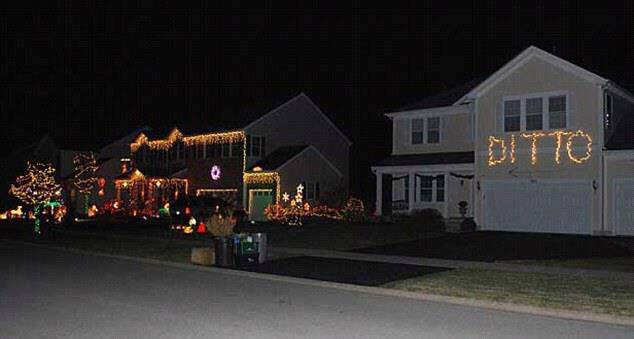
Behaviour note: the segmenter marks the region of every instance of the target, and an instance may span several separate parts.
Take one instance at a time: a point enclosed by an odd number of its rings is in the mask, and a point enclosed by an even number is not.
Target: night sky
[[[0,112],[5,131],[0,141],[12,145],[1,150],[2,155],[49,132],[62,145],[99,145],[143,125],[164,127],[178,123],[193,124],[201,121],[211,125],[215,118],[252,111],[264,113],[303,91],[354,141],[351,191],[368,199],[375,189],[369,166],[390,153],[391,128],[383,114],[468,80],[490,74],[529,45],[537,46],[612,80],[633,91],[634,87],[634,5],[630,2],[619,7],[600,2],[596,8],[581,8],[578,1],[535,1],[531,4],[513,4],[509,1],[476,1],[470,4],[442,1],[420,7],[412,5],[397,9],[364,8],[365,1],[356,1],[350,7],[326,8],[322,2],[298,1],[253,6],[256,0],[221,8],[210,0],[181,6],[181,1],[107,1],[107,8],[89,1],[76,2],[54,1],[44,7],[16,3],[1,5],[0,34],[1,43]]]

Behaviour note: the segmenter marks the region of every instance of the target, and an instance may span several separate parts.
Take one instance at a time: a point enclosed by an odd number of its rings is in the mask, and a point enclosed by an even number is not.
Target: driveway
[[[95,256],[4,243],[0,242],[0,325],[2,336],[8,338],[201,338],[205,337],[260,338],[506,338],[555,338],[559,337],[582,338],[630,338],[634,328],[530,315],[378,295],[247,277]]]
[[[381,246],[376,246],[356,249],[351,252],[374,254],[434,258],[460,260],[487,261],[537,259],[572,258],[613,257],[634,256],[634,251],[617,242],[618,238],[585,236],[577,235],[551,234],[508,232],[492,232],[484,231],[478,232],[455,234],[446,234],[442,236],[433,238],[408,241]]]

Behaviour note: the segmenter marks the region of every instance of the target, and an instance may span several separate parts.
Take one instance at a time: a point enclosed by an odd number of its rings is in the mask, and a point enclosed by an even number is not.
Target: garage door
[[[634,180],[619,180],[615,180],[614,189],[615,194],[614,197],[615,201],[614,206],[614,215],[616,227],[616,233],[619,235],[629,235],[634,236]]]
[[[554,233],[583,234],[591,234],[591,226],[592,188],[590,182],[580,181],[547,181],[514,180],[510,181],[484,181],[484,222],[483,229],[487,230]]]

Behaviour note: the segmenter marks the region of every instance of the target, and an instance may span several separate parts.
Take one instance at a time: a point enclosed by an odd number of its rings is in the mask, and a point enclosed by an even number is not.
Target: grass
[[[382,287],[439,295],[527,305],[549,308],[607,314],[623,316],[634,316],[634,284],[630,281],[615,279],[581,276],[573,276],[539,273],[508,272],[489,270],[465,269],[458,269],[390,283]]]
[[[579,268],[583,269],[604,270],[613,271],[634,273],[634,256],[629,257],[599,258],[573,259],[558,259],[535,261],[537,260],[532,260],[512,261],[511,263],[526,265],[534,265],[550,267]]]
[[[346,251],[359,248],[378,246],[427,238],[437,236],[438,232],[430,232],[423,223],[408,223],[378,224],[368,223],[352,224],[335,223],[331,224],[319,224],[307,225],[297,228],[286,227],[267,231],[266,226],[256,227],[258,231],[267,232],[272,246],[282,247]],[[248,226],[241,229],[250,231]]]

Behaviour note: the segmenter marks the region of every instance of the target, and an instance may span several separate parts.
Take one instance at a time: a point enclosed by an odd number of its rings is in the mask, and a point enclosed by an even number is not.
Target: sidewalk
[[[634,281],[634,273],[610,271],[585,269],[550,267],[546,267],[534,265],[526,265],[453,260],[429,258],[394,256],[346,252],[308,249],[276,247],[270,247],[270,253],[273,258],[279,257],[298,256],[309,256],[333,258],[390,263],[451,268],[456,269],[460,268],[492,270],[514,272],[524,272],[587,276]]]

